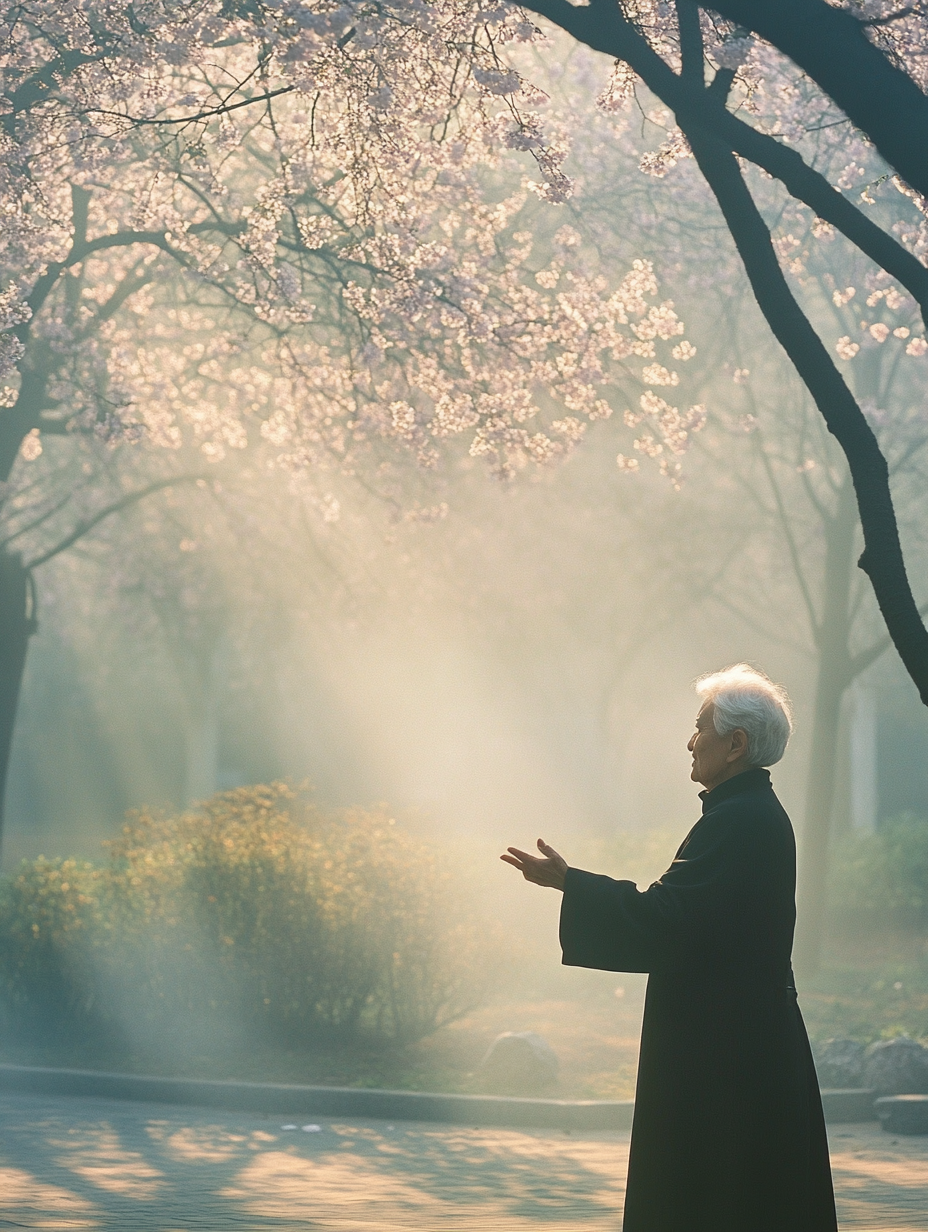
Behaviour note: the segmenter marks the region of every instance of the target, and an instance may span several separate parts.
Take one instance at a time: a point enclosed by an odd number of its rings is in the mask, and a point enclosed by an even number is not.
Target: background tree
[[[859,563],[869,577],[892,640],[924,701],[928,704],[928,637],[906,574],[892,502],[887,465],[874,434],[830,353],[797,299],[783,271],[768,226],[742,173],[738,158],[750,161],[780,181],[788,192],[835,228],[907,289],[925,310],[928,276],[919,259],[842,195],[803,153],[802,136],[821,122],[824,99],[811,126],[807,107],[800,111],[797,103],[807,104],[811,88],[789,88],[789,75],[779,79],[787,89],[776,90],[781,67],[768,46],[754,49],[742,30],[715,21],[689,0],[679,0],[673,12],[651,3],[622,5],[605,0],[579,8],[560,0],[542,0],[527,6],[589,46],[612,56],[619,62],[612,94],[633,88],[636,76],[673,111],[679,129],[664,157],[686,142],[715,197],[740,256],[759,307],[846,455],[854,483],[865,547]],[[735,86],[751,75],[751,60],[755,75],[768,83],[766,97],[755,92],[749,97],[758,122],[751,124],[731,110],[745,97]],[[884,85],[891,68],[884,54],[874,47],[869,59]],[[910,101],[925,97],[910,77],[906,87]],[[763,107],[775,93],[787,106]],[[898,69],[892,69],[893,81],[905,86]],[[795,137],[791,145],[778,136],[784,132]]]

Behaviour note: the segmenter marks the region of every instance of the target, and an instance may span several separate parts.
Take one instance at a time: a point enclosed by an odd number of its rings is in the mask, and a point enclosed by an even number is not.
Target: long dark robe
[[[643,893],[634,884],[570,868],[566,875],[560,924],[564,964],[616,971],[648,972],[623,1232],[835,1232],[837,1225],[822,1104],[806,1032],[797,1003],[790,963],[795,917],[795,842],[789,818],[776,797],[767,770],[751,769],[702,794],[704,814],[683,842],[669,870]]]

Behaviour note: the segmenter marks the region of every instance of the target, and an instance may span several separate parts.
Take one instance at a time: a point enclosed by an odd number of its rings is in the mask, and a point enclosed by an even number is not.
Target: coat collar
[[[770,773],[767,769],[760,767],[753,767],[726,780],[710,791],[703,791],[699,793],[704,814],[710,809],[728,798],[748,792],[771,787]]]

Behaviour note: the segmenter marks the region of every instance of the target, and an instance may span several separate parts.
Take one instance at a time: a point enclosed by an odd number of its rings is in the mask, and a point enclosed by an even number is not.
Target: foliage
[[[866,1043],[903,1034],[924,1041],[928,1040],[928,950],[924,939],[897,932],[880,931],[866,937],[846,935],[833,939],[821,969],[814,978],[800,981],[800,1004],[812,1039],[849,1038]]]
[[[486,928],[474,923],[448,873],[383,810],[325,813],[301,793],[281,783],[220,793],[197,810],[164,819],[145,812],[133,817],[102,867],[39,858],[4,884],[0,909],[0,987],[8,1011],[18,1023],[132,1031],[139,1024],[148,1033],[178,1021],[235,1023],[245,1037],[296,1044],[311,1037],[405,1043],[420,1038],[479,1004],[499,969]]]
[[[846,837],[838,850],[831,886],[831,899],[835,916],[842,924],[867,928],[884,926],[928,930],[928,819],[906,812],[884,822],[873,834],[853,834]]]
[[[50,1020],[69,1015],[92,1012],[93,1000],[91,957],[96,939],[107,926],[101,907],[101,872],[86,863],[69,860],[48,860],[40,856],[3,885],[0,900],[0,935],[3,939],[0,967],[5,1009],[16,1011],[28,1005],[33,1014]]]

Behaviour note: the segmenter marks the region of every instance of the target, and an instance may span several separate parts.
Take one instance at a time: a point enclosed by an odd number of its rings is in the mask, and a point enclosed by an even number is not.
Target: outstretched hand
[[[566,871],[568,867],[567,863],[560,854],[541,839],[537,839],[537,846],[542,855],[541,859],[511,846],[500,858],[519,870],[526,880],[538,885],[563,890]]]

